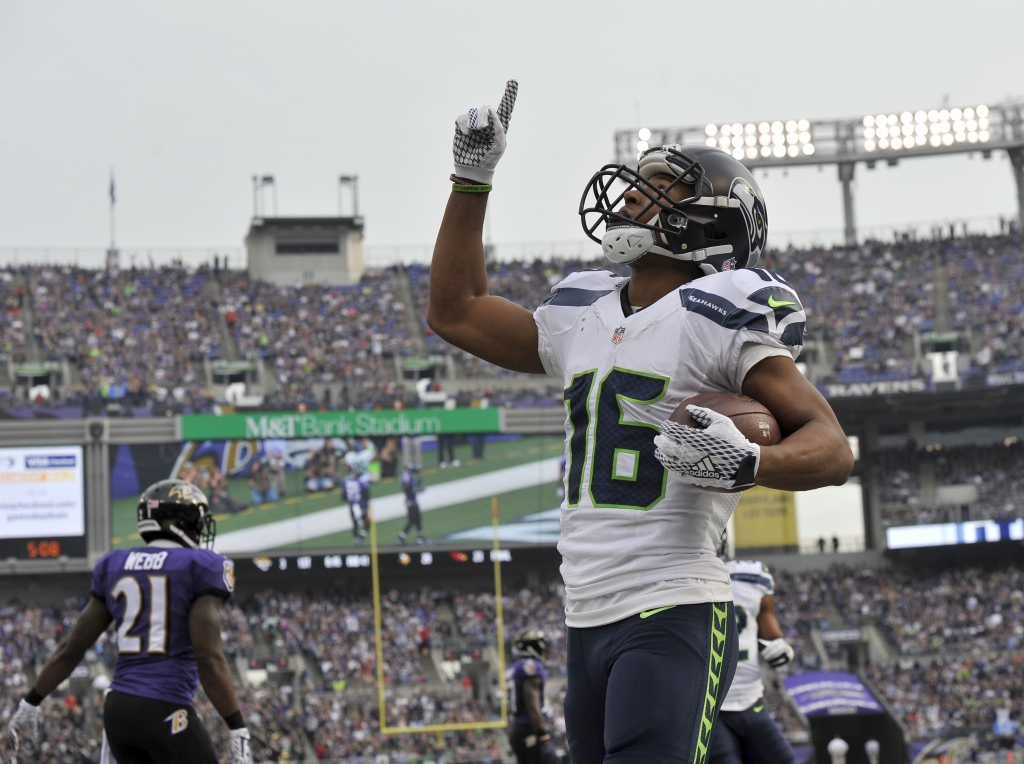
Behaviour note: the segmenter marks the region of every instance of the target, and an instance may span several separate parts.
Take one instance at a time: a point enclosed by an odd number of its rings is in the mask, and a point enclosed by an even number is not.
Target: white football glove
[[[491,184],[496,166],[506,147],[506,133],[517,94],[518,84],[516,80],[509,80],[497,111],[487,104],[457,117],[453,146],[455,174],[459,177],[485,184]]]
[[[13,751],[18,752],[23,741],[35,743],[38,738],[40,707],[30,704],[23,698],[19,703],[17,709],[8,722],[7,734]]]
[[[767,663],[773,668],[778,668],[789,663],[793,660],[795,653],[791,645],[783,638],[778,638],[773,640],[767,640],[759,639],[760,649],[759,657]]]
[[[248,729],[243,727],[238,729],[229,730],[229,749],[228,764],[253,764],[253,756],[251,747],[250,736]]]
[[[661,434],[654,438],[656,458],[674,477],[682,482],[705,488],[741,489],[753,486],[760,460],[760,446],[745,439],[729,418],[710,409],[689,404],[686,409],[703,430],[666,420],[660,424]]]

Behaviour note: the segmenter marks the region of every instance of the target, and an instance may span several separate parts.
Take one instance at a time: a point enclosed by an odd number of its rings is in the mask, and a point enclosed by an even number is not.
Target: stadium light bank
[[[979,104],[948,108],[869,114],[859,118],[824,120],[794,119],[753,122],[715,123],[690,127],[642,128],[615,131],[616,162],[634,163],[638,153],[656,145],[701,143],[728,151],[750,169],[781,167],[837,165],[843,196],[845,241],[850,245],[857,241],[852,186],[856,164],[863,161],[870,170],[879,161],[885,161],[892,167],[905,158],[949,155],[980,151],[986,159],[996,150],[1005,150],[1010,158],[1017,186],[1019,222],[1024,228],[1024,99],[992,105]]]

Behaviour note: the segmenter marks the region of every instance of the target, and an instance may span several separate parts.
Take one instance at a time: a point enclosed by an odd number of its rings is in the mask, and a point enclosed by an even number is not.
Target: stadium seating
[[[1005,444],[960,446],[942,449],[924,448],[882,450],[879,462],[879,498],[883,524],[888,526],[960,521],[964,519],[958,506],[943,506],[922,497],[922,473],[930,477],[935,486],[974,484],[977,488],[978,500],[970,506],[970,520],[1013,519],[1024,515],[1024,444],[1011,437]]]
[[[870,666],[867,674],[918,740],[958,731],[987,735],[997,708],[1019,706],[1024,654],[1024,568],[1008,567],[988,571],[970,569],[932,574],[894,569],[834,568],[796,573],[776,571],[776,613],[798,656],[793,671],[820,668],[811,634],[816,629],[871,623],[881,626],[900,657],[893,663]],[[222,620],[228,654],[247,658],[259,652],[271,660],[303,655],[310,670],[288,684],[238,685],[243,713],[259,736],[257,751],[274,760],[312,755],[323,761],[372,761],[377,755],[428,757],[444,751],[448,761],[498,761],[508,746],[501,731],[446,733],[440,746],[434,734],[383,736],[377,730],[372,606],[368,598],[266,592],[225,608]],[[495,598],[486,592],[425,589],[417,592],[391,593],[384,597],[384,656],[387,680],[397,691],[387,696],[390,725],[480,720],[488,710],[458,682],[429,681],[420,649],[425,641],[433,649],[445,643],[443,608],[448,607],[453,639],[494,642]],[[5,718],[59,638],[72,624],[82,601],[70,600],[64,608],[15,605],[0,608],[0,676],[5,688],[0,720]],[[543,627],[556,646],[550,658],[549,706],[558,745],[564,745],[564,625],[559,581],[504,596],[507,641],[525,624]],[[61,692],[45,705],[46,762],[80,761],[74,755],[97,756],[99,695]],[[771,713],[786,733],[798,738],[804,728],[786,701],[777,675],[768,673],[765,691]],[[197,707],[222,750],[226,749],[226,729],[200,692]],[[112,671],[114,654],[106,637],[98,643],[96,660]]]

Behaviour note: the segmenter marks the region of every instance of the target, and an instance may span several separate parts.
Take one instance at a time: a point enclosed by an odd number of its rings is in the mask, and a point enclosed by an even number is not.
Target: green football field
[[[445,483],[558,456],[564,451],[562,437],[535,436],[497,442],[487,443],[483,460],[471,460],[471,448],[467,445],[456,447],[456,457],[462,462],[461,466],[438,470],[436,452],[424,451],[425,466],[420,475],[428,491]],[[286,473],[287,495],[279,501],[245,509],[237,513],[216,515],[218,534],[241,530],[271,522],[293,520],[307,514],[343,505],[339,489],[326,492],[306,493],[303,489],[303,474],[297,470]],[[424,534],[431,541],[455,532],[492,523],[490,498],[453,504],[423,513]],[[560,504],[556,494],[557,483],[553,482],[498,494],[501,523],[521,516],[550,509]],[[112,502],[112,546],[117,547],[140,546],[142,542],[136,530],[136,499],[132,497]],[[352,546],[355,541],[350,531],[303,541],[280,549],[338,547]],[[392,544],[404,524],[404,518],[382,522],[379,526],[379,544]],[[402,492],[399,481],[397,477],[384,479],[372,486],[371,497],[378,499]],[[246,478],[229,479],[229,490],[233,498],[246,504],[252,503]]]

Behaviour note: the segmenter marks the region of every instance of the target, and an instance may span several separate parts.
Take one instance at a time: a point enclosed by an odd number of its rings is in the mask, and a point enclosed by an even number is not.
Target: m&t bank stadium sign
[[[289,439],[298,438],[427,435],[469,433],[494,433],[499,431],[499,409],[461,409],[431,409],[392,411],[348,411],[303,413],[289,412],[259,412],[251,414],[207,415],[185,415],[181,417],[182,440]]]

